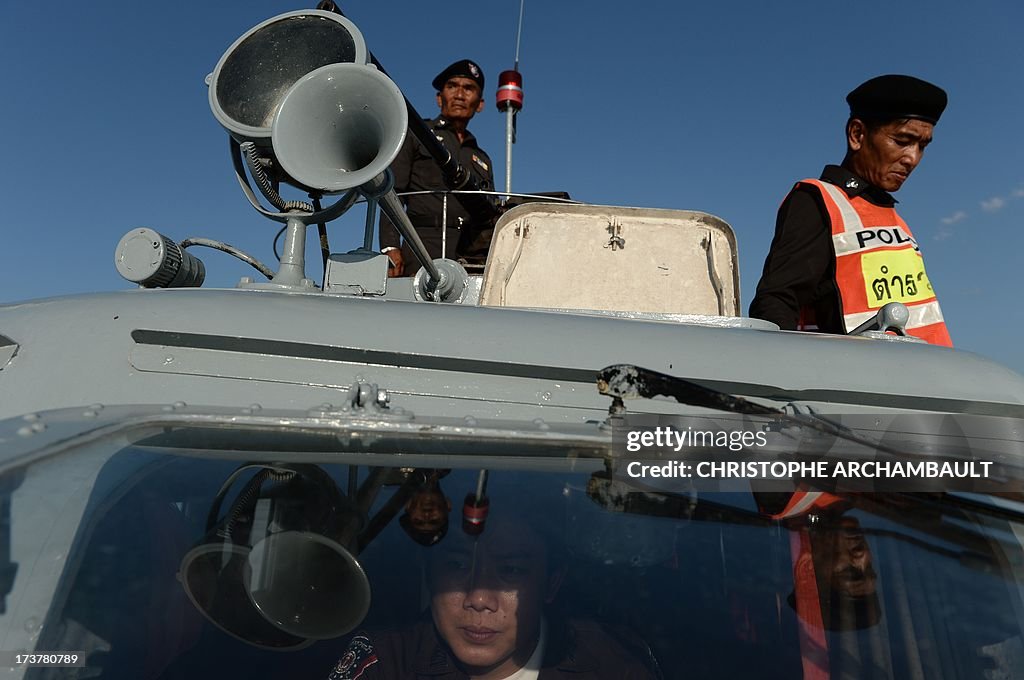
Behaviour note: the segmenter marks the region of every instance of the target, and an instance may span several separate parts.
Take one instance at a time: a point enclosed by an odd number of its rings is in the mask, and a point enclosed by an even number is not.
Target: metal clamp
[[[899,302],[890,302],[879,309],[876,315],[848,333],[852,336],[865,336],[877,339],[883,339],[910,342],[925,342],[918,338],[907,335],[905,328],[910,316],[909,309],[903,304]],[[888,334],[895,332],[895,336]]]

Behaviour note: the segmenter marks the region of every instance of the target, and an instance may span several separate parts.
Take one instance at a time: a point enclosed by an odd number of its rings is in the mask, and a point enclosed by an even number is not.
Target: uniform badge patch
[[[486,163],[476,155],[472,155],[472,160],[475,162],[486,171],[488,171],[490,166]]]
[[[366,636],[360,635],[352,639],[342,656],[331,673],[328,680],[357,680],[362,676],[366,669],[378,662],[374,648]]]

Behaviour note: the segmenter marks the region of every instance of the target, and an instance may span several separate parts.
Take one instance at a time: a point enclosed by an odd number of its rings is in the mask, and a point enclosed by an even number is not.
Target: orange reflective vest
[[[809,533],[805,525],[801,524],[790,533],[790,548],[793,565],[794,589],[794,605],[798,620],[798,638],[802,656],[803,680],[826,680],[830,678],[828,641],[826,636]],[[830,508],[836,509],[846,501],[841,497],[827,492],[810,490],[801,484],[793,493],[782,509],[777,512],[769,512],[759,506],[760,511],[776,520],[790,520],[825,511]]]
[[[851,198],[838,186],[817,179],[807,179],[797,184],[814,187],[818,191],[828,212],[835,257],[836,286],[840,297],[845,331],[850,331],[873,317],[881,307],[890,302],[900,302],[906,305],[911,314],[906,327],[907,333],[933,344],[953,347],[937,300],[924,268],[923,258],[908,226],[892,207],[877,206],[860,196]],[[808,310],[801,310],[800,330],[810,328]]]

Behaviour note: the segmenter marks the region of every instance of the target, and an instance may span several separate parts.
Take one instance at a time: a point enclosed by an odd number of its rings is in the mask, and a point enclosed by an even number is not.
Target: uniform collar
[[[827,165],[822,172],[820,179],[840,187],[851,198],[862,196],[873,204],[885,207],[892,207],[898,202],[891,194],[878,187],[872,185],[844,167],[836,165]]]
[[[436,130],[446,130],[450,129],[450,124],[443,116],[439,116],[430,121],[430,126]],[[461,144],[463,146],[469,146],[478,147],[475,136],[466,128],[463,137]]]

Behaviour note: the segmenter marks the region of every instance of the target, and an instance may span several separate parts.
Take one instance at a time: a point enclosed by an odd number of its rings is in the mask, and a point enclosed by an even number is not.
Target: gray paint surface
[[[731,328],[625,318],[274,291],[178,289],[130,291],[36,301],[0,308],[0,331],[20,348],[0,375],[0,419],[35,411],[92,404],[173,403],[243,406],[256,401],[268,407],[301,408],[333,399],[340,389],[358,382],[373,382],[392,392],[395,402],[429,415],[544,415],[573,422],[604,415],[610,400],[597,394],[593,375],[608,364],[632,363],[738,394],[781,400],[829,401],[837,411],[846,406],[1015,414],[1024,409],[1024,377],[973,354],[929,346],[738,327]]]

